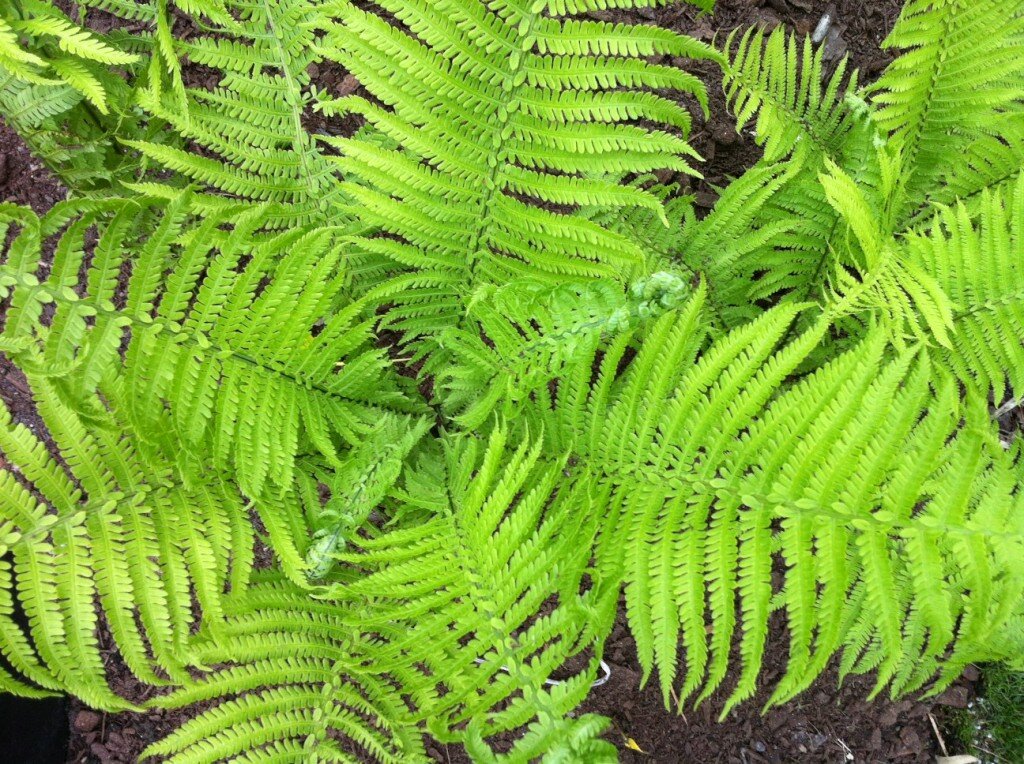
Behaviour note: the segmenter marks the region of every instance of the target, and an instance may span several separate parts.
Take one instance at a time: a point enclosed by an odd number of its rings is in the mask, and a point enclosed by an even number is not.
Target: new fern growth
[[[67,692],[106,710],[196,706],[189,722],[149,746],[144,756],[171,761],[427,761],[428,736],[484,762],[614,762],[605,719],[575,711],[588,695],[622,602],[645,681],[657,681],[667,706],[715,702],[723,714],[761,689],[770,617],[782,617],[788,633],[786,669],[771,689],[768,706],[792,700],[828,668],[874,675],[876,693],[938,693],[972,661],[1020,662],[1024,651],[1024,440],[1003,438],[989,411],[1024,387],[1024,1],[911,0],[885,44],[900,54],[878,81],[863,88],[845,61],[831,71],[814,45],[780,30],[740,30],[714,48],[662,28],[605,21],[607,9],[658,8],[667,0],[157,0],[81,0],[72,15],[43,0],[22,0],[0,9],[0,111],[72,190],[46,215],[0,204],[0,353],[28,378],[39,420],[0,406],[0,689],[27,696]],[[705,86],[691,73],[651,58],[717,61],[738,127],[753,124],[764,153],[701,217],[678,185],[656,182],[656,170],[699,173],[686,97],[706,110]],[[97,634],[106,632],[142,691],[124,698],[109,684]],[[123,18],[133,31],[92,32],[93,13]],[[359,83],[338,94],[318,79],[325,70]]]

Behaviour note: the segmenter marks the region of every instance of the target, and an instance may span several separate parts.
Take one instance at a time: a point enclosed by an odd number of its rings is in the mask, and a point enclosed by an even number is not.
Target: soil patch
[[[32,155],[23,141],[4,121],[0,114],[0,201],[30,206],[38,213],[42,213],[67,196],[67,191],[56,176],[46,168]]]

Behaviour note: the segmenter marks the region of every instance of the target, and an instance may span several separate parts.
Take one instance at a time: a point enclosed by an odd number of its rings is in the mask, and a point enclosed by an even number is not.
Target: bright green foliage
[[[259,2],[234,2],[178,3],[186,12],[202,13],[215,23],[215,33],[181,41],[172,38],[172,21],[164,11],[158,9],[157,41],[161,57],[154,57],[149,87],[138,91],[138,101],[149,113],[167,122],[186,143],[204,147],[208,155],[202,155],[186,146],[167,145],[166,141],[132,141],[128,144],[156,163],[198,183],[247,199],[280,203],[281,224],[310,220],[339,222],[340,188],[315,139],[304,127],[304,111],[309,100],[307,68],[313,61],[315,3],[306,0],[263,0]],[[219,77],[215,87],[185,86],[177,58],[184,56],[194,63],[217,70]]]
[[[940,211],[930,229],[912,232],[908,238],[908,259],[914,268],[933,273],[936,284],[955,307],[952,316],[952,333],[946,345],[948,352],[937,353],[961,380],[974,382],[982,391],[993,390],[998,401],[1008,398],[1024,387],[1021,375],[1024,348],[1019,341],[1024,329],[1024,271],[1018,255],[1024,248],[1024,179],[1019,179],[1013,188],[1001,193],[984,190],[976,203],[978,225],[972,225],[970,212],[964,203]]]
[[[187,487],[176,477],[172,463],[155,457],[144,444],[126,435],[129,425],[114,412],[93,413],[88,419],[66,404],[57,388],[44,377],[30,376],[40,416],[53,442],[42,441],[24,425],[13,423],[6,407],[0,408],[0,448],[14,466],[0,471],[0,548],[5,555],[0,567],[0,621],[6,665],[0,680],[6,690],[37,695],[40,690],[72,692],[96,707],[118,709],[132,706],[108,689],[106,671],[95,632],[101,615],[125,662],[138,679],[157,685],[188,682],[190,632],[200,619],[213,635],[219,633],[223,588],[245,582],[253,561],[253,532],[236,489],[215,478]],[[14,600],[29,622],[27,630],[14,619]],[[199,618],[192,612],[193,596],[202,610]],[[116,401],[116,386],[105,392]]]
[[[0,408],[0,688],[26,695],[71,691],[99,708],[196,706],[193,719],[146,751],[172,761],[427,761],[427,736],[483,762],[614,762],[607,720],[577,710],[590,692],[621,600],[646,682],[656,676],[667,704],[713,703],[723,714],[759,690],[772,615],[786,625],[788,657],[767,704],[790,701],[829,668],[874,675],[877,693],[940,692],[970,662],[1015,661],[1024,653],[1024,446],[991,421],[990,409],[1022,393],[1024,179],[1024,3],[911,0],[886,43],[903,54],[867,89],[844,62],[830,70],[821,50],[782,31],[740,30],[716,50],[656,26],[609,23],[601,10],[667,6],[667,0],[84,0],[75,20],[37,0],[0,11],[0,109],[68,183],[73,197],[44,215],[0,204],[0,351],[26,374],[41,419],[35,432]],[[706,105],[702,82],[668,61],[716,60],[739,128],[753,124],[764,158],[725,188],[707,216],[658,171],[698,172],[683,95]],[[106,629],[142,692],[122,699],[108,687],[96,636]],[[131,20],[137,34],[86,32],[95,9]]]
[[[873,117],[880,130],[890,135],[902,162],[901,199],[893,213],[901,213],[929,197],[929,189],[951,157],[962,152],[973,157],[976,145],[987,136],[1003,134],[1002,123],[1014,121],[1024,89],[1024,61],[1019,54],[1024,35],[1024,20],[1015,4],[997,0],[911,0],[884,46],[905,50],[873,88],[874,100],[879,106]]]
[[[617,581],[597,578],[585,588],[583,578],[596,575],[590,568],[590,549],[601,507],[587,488],[564,485],[561,476],[566,460],[543,458],[540,441],[506,448],[504,431],[497,430],[485,448],[471,437],[447,440],[440,464],[429,466],[441,481],[432,494],[409,495],[405,500],[432,510],[429,520],[360,544],[359,552],[341,557],[359,573],[340,593],[347,607],[363,607],[362,628],[372,633],[382,629],[378,651],[385,665],[407,667],[394,677],[410,695],[432,735],[444,743],[462,739],[480,760],[491,760],[484,738],[506,729],[530,725],[510,759],[528,761],[544,753],[576,748],[574,761],[607,752],[608,744],[588,739],[604,728],[587,718],[563,719],[587,694],[617,601]],[[589,659],[576,675],[547,687],[546,680],[570,658],[578,655]]]
[[[362,238],[360,245],[371,255],[388,259],[400,272],[378,289],[392,305],[387,322],[410,335],[437,333],[459,321],[461,296],[481,284],[500,284],[527,277],[548,282],[603,276],[624,280],[641,274],[645,254],[632,240],[577,216],[554,212],[550,206],[598,205],[617,209],[660,208],[658,199],[639,187],[622,185],[605,174],[643,173],[663,166],[691,172],[688,160],[696,155],[683,139],[662,130],[647,130],[632,123],[645,119],[688,132],[691,118],[685,109],[651,90],[667,88],[693,93],[704,104],[704,86],[691,74],[641,59],[654,53],[701,57],[714,57],[713,51],[691,39],[650,27],[629,27],[587,20],[560,20],[544,14],[549,3],[511,0],[494,3],[397,1],[380,4],[416,36],[344,0],[327,5],[333,18],[321,47],[325,55],[348,67],[387,110],[364,98],[321,99],[317,107],[326,114],[357,113],[397,144],[392,149],[350,138],[327,139],[339,152],[337,162],[347,177],[345,188],[358,205],[352,211],[368,225],[392,235]]]
[[[627,294],[609,282],[597,281],[579,286],[549,286],[518,281],[472,300],[468,313],[479,322],[473,330],[451,329],[441,335],[441,343],[452,358],[451,364],[438,370],[437,382],[444,390],[445,404],[456,413],[460,425],[477,427],[498,410],[503,417],[515,417],[523,403],[545,386],[562,375],[568,365],[593,348],[597,340],[623,332],[683,303],[689,286],[674,274],[659,272],[634,283]]]
[[[684,697],[702,687],[706,697],[725,678],[738,604],[742,613],[741,676],[726,707],[754,693],[771,608],[786,608],[792,639],[789,671],[777,687],[773,702],[787,699],[810,683],[841,646],[847,669],[874,669],[899,692],[918,687],[941,666],[952,678],[972,655],[944,652],[956,635],[957,618],[983,607],[973,627],[987,630],[1021,601],[1020,570],[992,589],[990,570],[1011,570],[1022,551],[1019,502],[1013,492],[1018,464],[1004,453],[983,412],[971,411],[962,435],[957,395],[950,379],[930,384],[928,359],[912,352],[881,366],[884,345],[876,339],[853,350],[780,395],[779,388],[820,338],[820,328],[775,351],[795,314],[781,308],[717,341],[703,354],[699,298],[682,313],[660,319],[625,374],[616,374],[628,336],[600,360],[599,384],[587,392],[592,357],[584,358],[542,418],[547,432],[575,434],[571,443],[556,442],[574,453],[580,483],[610,496],[600,558],[609,569],[623,568],[630,619],[644,669],[658,668],[667,701],[676,671],[677,641],[687,646]],[[781,586],[771,576],[775,554],[785,560],[787,573]],[[948,578],[959,594],[935,596],[935,582]],[[899,614],[914,601],[920,603],[918,617],[904,624]],[[1000,627],[971,644],[998,644]],[[875,496],[891,497],[875,507]],[[980,567],[964,568],[966,558]]]
[[[153,702],[156,707],[175,708],[206,700],[233,697],[203,712],[143,753],[147,756],[167,756],[166,760],[183,764],[228,760],[271,761],[404,762],[425,760],[420,736],[415,730],[413,717],[395,688],[377,672],[370,669],[378,645],[363,635],[357,615],[333,604],[320,603],[286,581],[271,578],[229,598],[224,604],[225,623],[219,634],[201,634],[191,645],[196,662],[217,668],[204,674],[201,679]]]
[[[130,105],[130,91],[122,75],[133,70],[141,58],[130,50],[141,42],[130,38],[114,41],[87,30],[51,4],[37,0],[17,0],[0,7],[0,108],[7,122],[24,136],[37,156],[55,168],[68,185],[85,189],[104,188],[135,164],[123,155],[113,133],[137,129]]]
[[[185,193],[155,215],[149,201],[106,202],[74,220],[58,241],[50,274],[42,283],[34,275],[40,254],[39,238],[65,225],[72,213],[68,204],[57,208],[40,222],[29,217],[0,272],[0,284],[15,286],[2,339],[13,348],[38,331],[44,304],[57,305],[42,340],[43,360],[19,359],[24,368],[67,380],[77,398],[90,394],[121,355],[125,332],[131,337],[123,354],[127,413],[142,434],[159,430],[167,413],[177,438],[170,452],[188,474],[205,471],[210,456],[218,468],[233,473],[244,493],[256,499],[272,486],[285,491],[292,485],[293,463],[299,454],[314,453],[337,465],[339,444],[359,444],[385,409],[412,409],[393,381],[389,386],[382,352],[367,346],[371,325],[360,316],[363,307],[358,301],[337,310],[332,307],[345,277],[335,233],[329,228],[257,236],[271,212],[260,207],[208,216],[199,225],[187,225],[190,196]],[[74,292],[84,255],[84,236],[94,224],[103,227],[87,272],[85,295]],[[131,263],[123,296],[116,294],[124,263]],[[139,223],[147,238],[132,248]],[[98,214],[108,209],[116,210],[107,223]]]

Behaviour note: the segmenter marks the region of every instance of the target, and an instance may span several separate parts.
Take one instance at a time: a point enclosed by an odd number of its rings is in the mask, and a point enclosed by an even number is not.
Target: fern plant
[[[605,719],[576,712],[594,682],[622,601],[645,682],[656,676],[667,706],[717,701],[725,713],[761,688],[769,618],[780,613],[789,632],[788,658],[767,705],[792,700],[827,668],[875,675],[875,692],[937,694],[972,661],[1019,662],[1024,652],[1024,461],[1020,439],[1003,440],[989,410],[1021,390],[1024,71],[1024,3],[912,0],[885,44],[901,53],[877,82],[863,88],[845,63],[828,72],[822,52],[782,31],[743,30],[711,47],[659,27],[606,22],[597,11],[662,6],[662,0],[324,0],[83,0],[74,19],[41,0],[23,1],[0,15],[3,112],[67,181],[73,195],[41,218],[15,205],[0,205],[0,352],[28,378],[42,425],[37,432],[0,409],[0,684],[26,696],[67,691],[104,710],[197,706],[190,720],[143,755],[173,761],[425,761],[428,736],[485,761],[615,761]],[[699,173],[684,96],[708,104],[700,79],[651,55],[717,61],[738,126],[754,122],[763,159],[728,186],[703,218],[678,187],[655,182],[654,170]],[[123,697],[109,686],[96,637],[106,630],[140,691]],[[96,12],[124,18],[143,31],[97,36],[87,28]],[[340,95],[317,81],[324,69],[353,75],[360,88]]]

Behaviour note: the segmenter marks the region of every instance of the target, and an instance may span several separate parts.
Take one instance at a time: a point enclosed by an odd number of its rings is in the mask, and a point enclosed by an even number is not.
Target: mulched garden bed
[[[633,641],[622,618],[608,641],[606,658],[613,671],[609,682],[595,689],[581,711],[607,715],[614,723],[609,737],[620,747],[623,762],[727,762],[731,764],[879,762],[928,762],[940,751],[938,734],[953,709],[963,709],[974,699],[978,674],[973,669],[937,699],[867,702],[872,686],[871,678],[854,678],[838,689],[836,673],[827,673],[796,701],[761,716],[771,682],[782,675],[788,650],[783,622],[774,620],[764,670],[765,691],[718,723],[721,696],[681,715],[665,711],[656,682],[638,691],[640,676]],[[902,0],[720,0],[714,17],[702,16],[689,6],[608,13],[610,19],[628,21],[653,21],[707,41],[723,39],[730,29],[751,24],[785,24],[802,35],[813,31],[827,12],[832,22],[826,45],[834,60],[847,53],[861,71],[861,82],[873,80],[892,57],[879,47],[898,14]],[[107,714],[93,711],[73,700],[65,704],[70,733],[67,762],[134,762],[145,745],[187,720],[187,711]],[[693,69],[707,80],[712,101],[712,119],[694,128],[693,144],[709,162],[701,167],[706,179],[687,182],[700,207],[712,206],[717,187],[755,162],[760,154],[750,134],[737,135],[725,110],[718,76],[711,64]],[[32,158],[19,138],[0,121],[0,192],[3,200],[29,205],[41,213],[66,196],[63,186]],[[0,357],[0,395],[21,422],[38,424],[22,377]],[[0,729],[12,738],[0,741],[5,761],[45,760],[42,753],[15,753],[14,739],[26,735],[26,721],[0,707]],[[461,751],[436,745],[430,750],[438,762],[468,761]],[[135,685],[130,675],[118,676],[120,662],[111,649],[112,685],[127,689]],[[40,716],[54,710],[55,705],[38,706]]]

